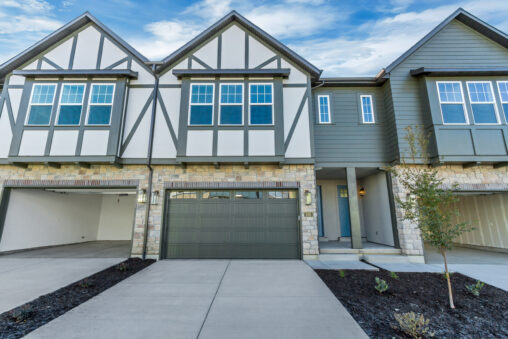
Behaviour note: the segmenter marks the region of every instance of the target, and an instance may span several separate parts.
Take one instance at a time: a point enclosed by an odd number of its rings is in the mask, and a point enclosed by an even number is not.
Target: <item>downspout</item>
[[[152,164],[153,143],[154,139],[154,129],[156,113],[158,94],[159,80],[159,76],[155,74],[156,68],[156,64],[152,64],[152,69],[154,73],[155,79],[154,90],[154,94],[152,108],[152,113],[150,127],[149,143],[148,152],[147,167],[149,171],[148,180],[148,184],[146,194],[146,209],[144,225],[143,241],[143,245],[142,260],[146,259],[147,249],[149,219],[151,204],[153,171]]]

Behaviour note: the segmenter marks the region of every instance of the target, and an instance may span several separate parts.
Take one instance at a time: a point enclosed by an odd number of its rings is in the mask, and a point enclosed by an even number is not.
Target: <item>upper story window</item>
[[[506,121],[508,124],[508,81],[500,81],[496,84],[498,84],[499,93]]]
[[[472,110],[475,124],[495,124],[499,123],[497,115],[496,103],[494,98],[493,93],[491,82],[467,82],[468,91]]]
[[[89,103],[87,125],[110,125],[113,100],[115,84],[93,84],[92,85]]]
[[[213,111],[214,89],[214,84],[191,84],[190,112],[189,117],[189,125],[212,125],[213,119]]]
[[[35,84],[33,87],[29,110],[29,114],[27,124],[32,125],[49,125],[55,96],[56,84]]]
[[[372,95],[361,95],[360,98],[361,102],[362,118],[363,123],[369,124],[374,123],[375,123],[374,115],[373,102]]]
[[[437,82],[438,93],[442,116],[444,124],[467,124],[468,122],[467,117],[465,113],[465,106],[461,83],[457,81],[451,82]]]
[[[219,123],[222,125],[239,125],[243,124],[243,84],[221,84],[220,89],[220,104]]]
[[[329,123],[331,122],[330,117],[330,111],[329,96],[327,95],[320,95],[319,97],[318,95],[319,109],[319,123]]]
[[[250,119],[249,123],[252,125],[273,125],[273,84],[250,84]]]
[[[62,93],[60,99],[59,112],[57,122],[58,125],[80,125],[83,102],[85,86],[84,84],[64,84],[62,88]]]

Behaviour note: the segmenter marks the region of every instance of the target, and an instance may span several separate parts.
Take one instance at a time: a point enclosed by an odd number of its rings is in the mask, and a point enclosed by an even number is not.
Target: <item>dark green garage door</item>
[[[164,236],[162,254],[163,258],[269,258],[287,259],[300,257],[300,247],[298,217],[297,190],[195,190],[191,191],[173,190],[167,193],[164,228]]]

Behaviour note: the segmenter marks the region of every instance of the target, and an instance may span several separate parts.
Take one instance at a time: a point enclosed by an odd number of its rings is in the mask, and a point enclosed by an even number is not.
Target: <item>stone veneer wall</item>
[[[486,165],[476,166],[464,169],[461,165],[446,165],[438,168],[438,173],[444,180],[446,185],[459,184],[458,190],[488,191],[494,189],[508,189],[508,168],[495,168],[491,165]],[[423,244],[420,232],[416,225],[402,219],[402,211],[396,204],[397,226],[400,244],[403,253],[409,255],[423,255]],[[396,177],[394,177],[392,182],[394,195],[404,199],[406,195],[406,191],[401,186]]]
[[[315,197],[310,205],[305,204],[304,190],[309,190],[314,197],[316,193],[315,184],[315,174],[313,165],[287,165],[280,168],[276,165],[252,165],[248,168],[238,165],[222,165],[217,169],[212,165],[190,165],[185,168],[167,165],[154,165],[153,190],[161,192],[160,204],[150,206],[149,227],[147,247],[147,254],[152,257],[158,257],[160,245],[164,184],[170,182],[266,182],[289,181],[300,183],[300,207],[302,231],[302,247],[304,255],[319,255],[316,207]],[[138,190],[147,188],[148,180],[148,169],[142,165],[126,165],[122,168],[106,165],[94,165],[89,169],[73,165],[62,165],[60,169],[41,165],[31,165],[26,169],[4,165],[0,169],[0,197],[6,180],[23,180],[23,185],[31,185],[44,186],[55,185],[66,186],[81,185],[105,187],[116,181],[121,182],[129,181],[132,185],[135,181]],[[136,209],[133,238],[132,255],[137,256],[142,255],[144,224],[146,205],[137,203]],[[312,212],[312,216],[304,216],[304,212]]]

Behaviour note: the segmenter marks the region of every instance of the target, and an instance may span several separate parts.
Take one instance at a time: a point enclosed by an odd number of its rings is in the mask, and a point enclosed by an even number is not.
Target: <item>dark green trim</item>
[[[419,68],[410,70],[410,74],[413,76],[446,76],[444,77],[451,76],[503,76],[508,75],[508,67],[491,67],[469,68],[433,68],[421,67]]]
[[[23,133],[24,123],[26,120],[30,97],[33,85],[33,80],[27,79],[24,84],[24,88],[19,107],[18,112],[18,122],[15,127],[13,131],[13,135],[9,152],[9,156],[17,156],[19,153],[20,146]]]
[[[122,144],[120,154],[123,154],[128,146],[136,131],[144,117],[147,111],[149,106],[153,103],[153,97],[155,93],[156,92],[152,91],[136,120],[126,138],[124,138],[124,143]]]
[[[295,130],[300,118],[300,116],[305,105],[308,99],[308,91],[306,91],[303,96],[291,126],[288,135],[284,144],[284,151],[287,151],[289,145],[293,136]]]
[[[74,35],[72,39],[73,39],[72,43],[70,56],[69,61],[68,69],[72,69],[73,67],[73,66],[75,55],[77,43],[77,35],[78,34]]]
[[[8,161],[10,164],[19,163],[24,163],[28,164],[37,163],[46,163],[50,162],[57,163],[75,163],[79,162],[92,163],[100,163],[109,164],[113,163],[118,162],[117,156],[20,156],[8,157]]]
[[[249,105],[250,101],[249,94],[249,83],[246,79],[243,83],[244,89],[244,94],[243,92],[244,98],[244,107],[243,105],[244,111],[243,110],[244,118],[244,122],[243,126],[244,136],[244,156],[248,156],[249,154]]]
[[[273,102],[274,116],[274,128],[275,156],[280,156],[284,157],[285,153],[284,134],[284,115],[283,96],[282,79],[278,78],[273,80],[273,96],[274,104]],[[250,97],[249,100],[250,103]]]
[[[11,189],[8,187],[3,187],[2,193],[0,197],[0,241],[1,243],[6,216],[7,213],[10,196]]]
[[[188,112],[190,89],[190,81],[191,80],[187,79],[182,80],[181,96],[179,118],[178,139],[177,148],[177,156],[186,156],[186,151],[188,123]]]
[[[244,58],[244,68],[247,69],[249,68],[249,36],[247,32],[245,32],[245,40],[244,45],[245,43],[245,50],[244,48],[245,53]]]
[[[177,138],[175,132],[165,105],[164,102],[161,92],[158,89],[158,97],[160,98],[159,102],[163,116],[165,120],[175,147],[176,149],[177,142]]]
[[[48,133],[47,137],[45,150],[44,155],[49,157],[51,148],[55,125],[57,112],[58,108],[58,104],[62,87],[62,83],[60,82],[59,82],[56,89],[55,93],[54,102],[52,108],[50,122],[50,124],[48,128]]]
[[[254,69],[261,69],[265,66],[273,62],[274,61],[275,61],[279,58],[278,55],[275,55],[264,62],[255,67]]]
[[[120,143],[120,133],[122,120],[122,116],[126,110],[126,107],[124,107],[125,100],[127,79],[116,80],[115,89],[115,93],[114,97],[109,130],[110,131],[108,141],[107,155],[117,155]]]
[[[279,77],[285,78],[289,77],[290,69],[285,68],[283,69],[175,69],[171,72],[179,79],[187,77],[214,77],[218,76],[223,77],[246,77],[250,76],[255,77],[268,77],[266,78]]]
[[[52,61],[45,57],[43,57],[39,60],[43,59],[42,60],[50,65],[55,68],[59,70],[62,70],[62,67],[61,67]]]
[[[84,100],[82,110],[82,117],[80,121],[80,123],[77,142],[76,144],[76,148],[75,155],[78,156],[81,154],[84,133],[86,122],[88,107],[89,97],[91,89],[91,82],[89,79],[86,84],[86,87]]]
[[[213,68],[207,64],[203,61],[197,57],[193,55],[188,59],[191,59],[196,62],[202,66],[206,69],[212,70],[211,69]]]
[[[139,73],[128,69],[115,69],[93,70],[89,70],[75,69],[73,70],[14,70],[13,75],[29,77],[85,77],[126,77],[134,79],[137,79]]]
[[[103,51],[104,43],[104,38],[105,38],[104,34],[101,34],[99,44],[97,57],[96,64],[96,69],[99,70],[101,64]]]
[[[309,83],[295,84],[283,84],[283,88],[294,88],[309,87],[310,85],[310,80],[309,78]]]
[[[116,62],[104,68],[105,69],[109,70],[114,68],[118,66],[127,61],[128,61],[129,58],[127,57],[125,57]]]
[[[316,168],[322,169],[329,168],[344,168],[348,167],[365,168],[383,168],[391,166],[393,164],[386,162],[387,163],[377,162],[316,162]]]
[[[217,59],[217,69],[221,69],[222,67],[221,63],[222,49],[222,34],[223,33],[219,34],[217,38],[218,38],[218,47],[217,54],[218,52]],[[168,62],[169,65],[172,62]],[[169,60],[169,57],[168,58]]]
[[[177,155],[176,160],[177,163],[238,163],[242,163],[242,164],[246,162],[251,163],[284,163],[286,159],[282,156],[242,156],[219,156],[215,157],[211,156],[190,156],[186,157],[178,156]]]
[[[217,156],[218,148],[218,139],[219,117],[219,102],[220,82],[219,80],[215,80],[214,84],[215,88],[214,95],[214,105],[213,109],[215,113],[214,115],[213,113],[213,126],[212,147],[212,156]]]

